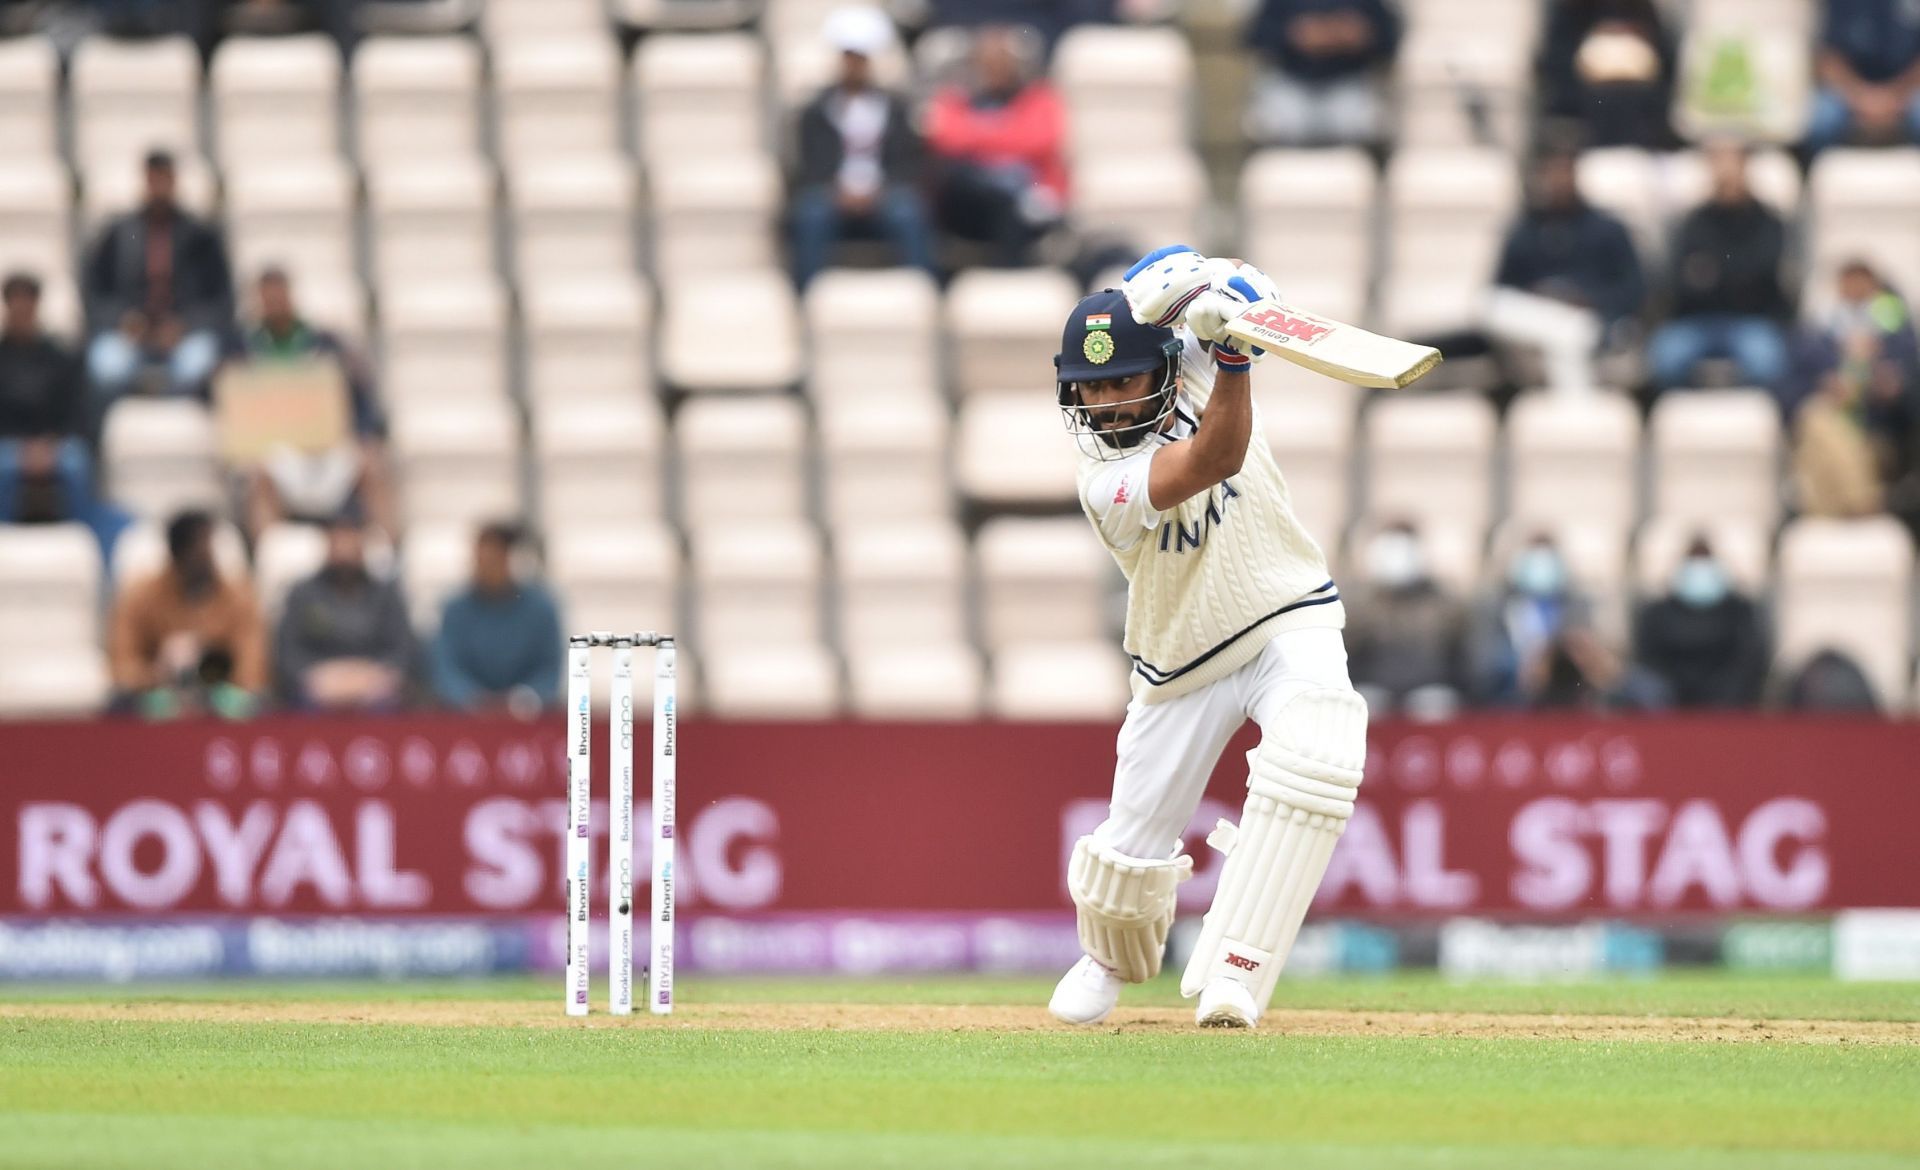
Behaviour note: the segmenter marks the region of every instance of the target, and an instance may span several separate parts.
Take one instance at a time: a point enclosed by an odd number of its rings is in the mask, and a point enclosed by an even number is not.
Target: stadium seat
[[[762,153],[683,156],[659,161],[649,175],[651,223],[650,234],[655,273],[664,286],[685,279],[705,279],[736,269],[775,269],[780,261],[774,233],[783,200],[782,180],[773,157]]]
[[[799,521],[764,521],[695,528],[691,551],[693,594],[697,602],[694,620],[700,646],[711,670],[714,654],[721,648],[822,645],[823,556],[819,534],[811,526]]]
[[[996,718],[1013,720],[1054,721],[1116,720],[1123,714],[1129,698],[1127,661],[1111,642],[1095,640],[1070,642],[1050,641],[1009,644],[993,653],[989,712]]]
[[[685,0],[610,0],[610,8],[621,23],[632,28],[667,31],[736,28],[751,21],[761,9],[765,0],[696,0],[690,3]]]
[[[1912,666],[1914,548],[1910,536],[1900,522],[1885,516],[1861,520],[1800,519],[1787,525],[1780,538],[1776,602],[1776,669],[1788,675],[1822,649],[1835,649],[1851,657],[1874,685],[1882,711],[1904,710]]]
[[[534,416],[532,430],[542,514],[547,529],[578,520],[613,522],[659,519],[664,513],[664,426],[656,403],[639,401],[593,401],[545,406]]]
[[[1637,521],[1640,424],[1637,408],[1623,395],[1573,396],[1534,391],[1519,397],[1510,407],[1507,422],[1508,456],[1510,472],[1509,511],[1513,518],[1523,521],[1577,522],[1624,533]]]
[[[100,550],[90,530],[78,523],[0,526],[0,646],[7,648],[0,660],[81,653],[95,648],[100,644],[102,567]]]
[[[607,402],[618,405],[654,401],[652,366],[653,299],[649,288],[637,275],[623,273],[594,275],[543,274],[524,279],[520,288],[525,336],[529,401],[536,413],[549,406]]]
[[[707,668],[704,694],[709,711],[723,718],[783,719],[825,719],[837,713],[842,703],[839,663],[825,646],[816,643],[772,646],[741,645],[718,648],[706,653]]]
[[[1778,148],[1763,148],[1755,151],[1750,158],[1747,170],[1748,183],[1757,199],[1766,204],[1792,226],[1800,210],[1804,187],[1801,169],[1788,151]],[[1676,212],[1683,213],[1707,200],[1711,194],[1711,175],[1704,154],[1697,150],[1665,156],[1666,168],[1662,178],[1667,190],[1669,204]]]
[[[877,521],[942,518],[952,513],[954,494],[948,454],[950,424],[944,404],[929,397],[911,396],[891,401],[879,398],[822,408],[818,422],[825,515],[831,527],[842,529]]]
[[[1491,406],[1479,395],[1438,394],[1376,398],[1364,416],[1363,428],[1367,449],[1365,507],[1374,520],[1407,519],[1429,533],[1452,527],[1477,543],[1484,538],[1492,515],[1492,463],[1497,422]]]
[[[357,113],[357,144],[360,162],[371,172],[390,162],[423,162],[438,158],[468,159],[480,153],[481,54],[476,42],[464,37],[375,37],[363,41],[354,52],[352,67]]]
[[[1338,549],[1351,513],[1351,480],[1354,463],[1355,416],[1352,397],[1340,390],[1326,391],[1301,390],[1282,397],[1263,396],[1258,399],[1260,423],[1286,481],[1293,510],[1306,529],[1330,556]]]
[[[255,550],[255,584],[264,616],[270,628],[276,623],[288,593],[293,586],[318,571],[325,561],[327,540],[324,530],[317,525],[281,522],[270,525],[259,535]]]
[[[1240,254],[1255,265],[1270,268],[1290,300],[1343,320],[1362,321],[1365,312],[1343,317],[1343,311],[1366,306],[1373,267],[1379,180],[1374,165],[1362,150],[1352,148],[1331,150],[1267,150],[1252,156],[1240,174]],[[1337,286],[1338,308],[1322,292],[1309,299],[1299,291],[1303,281]]]
[[[604,0],[488,0],[482,12],[481,30],[486,40],[495,46],[523,39],[562,36],[571,39],[591,39],[612,40],[612,31]]]
[[[975,578],[984,644],[991,653],[1007,647],[1058,640],[1099,640],[1112,638],[1119,607],[1115,604],[1121,577],[1085,519],[1078,516],[1036,519],[1005,517],[992,519],[981,527],[974,544]]]
[[[522,511],[519,436],[507,401],[476,396],[463,401],[395,406],[390,421],[390,443],[399,472],[399,493],[408,525],[439,521],[475,523],[500,518],[518,519]]]
[[[1739,516],[1654,515],[1642,527],[1634,546],[1634,586],[1646,597],[1662,596],[1670,587],[1673,575],[1695,538],[1704,536],[1738,588],[1755,598],[1764,597],[1771,589],[1771,547],[1772,527]]]
[[[978,394],[962,402],[955,437],[955,476],[960,495],[979,504],[992,506],[1071,505],[1077,501],[1075,440],[1066,433],[1059,410],[1037,390]]]
[[[43,283],[39,316],[44,328],[53,336],[65,339],[77,346],[85,337],[82,307],[74,279],[62,274],[47,278]]]
[[[152,575],[166,567],[169,560],[165,529],[172,516],[137,520],[121,531],[112,548],[109,562],[111,578],[122,587]],[[227,520],[217,520],[213,532],[213,550],[216,564],[222,574],[241,580],[251,579],[251,571],[244,542],[237,528]]]
[[[106,706],[111,693],[109,669],[104,652],[95,645],[83,645],[55,654],[10,654],[0,658],[0,718],[76,718],[98,715]]]
[[[383,395],[394,409],[420,403],[500,403],[506,401],[507,379],[504,339],[507,318],[504,295],[495,280],[404,282],[381,289],[381,325],[384,359]]]
[[[13,163],[38,157],[53,158],[58,148],[59,54],[51,39],[44,36],[25,36],[0,40],[0,152]]]
[[[572,630],[680,629],[679,596],[682,574],[682,560],[678,541],[670,529],[658,522],[570,522],[547,532],[547,571],[564,605],[564,619]]]
[[[97,36],[82,38],[70,61],[69,85],[75,158],[85,160],[89,173],[102,164],[118,165],[136,171],[143,156],[153,148],[166,148],[180,155],[198,154],[197,101],[200,82],[200,60],[192,40],[176,35],[142,40],[123,40]]]
[[[946,300],[946,320],[955,390],[962,398],[975,393],[1035,387],[1040,394],[1053,379],[1053,361],[1066,320],[1080,294],[1066,273],[1050,269],[1012,270],[975,270],[964,271],[952,280]]]
[[[1409,147],[1397,152],[1387,167],[1387,258],[1381,308],[1387,330],[1397,336],[1413,336],[1479,324],[1481,296],[1495,268],[1504,234],[1520,202],[1520,185],[1512,159],[1495,150],[1441,150]]]
[[[121,506],[138,515],[162,519],[185,507],[219,510],[225,498],[216,456],[214,426],[207,408],[196,400],[180,398],[122,398],[107,411],[102,442],[102,463],[109,494]]]
[[[1653,458],[1653,512],[1663,516],[1704,521],[1741,520],[1771,529],[1780,516],[1782,435],[1777,405],[1765,390],[1736,390],[1673,392],[1660,397],[1650,418],[1650,439]]]
[[[537,276],[579,273],[628,273],[637,267],[633,233],[637,196],[635,177],[630,164],[621,156],[609,154],[560,157],[512,167],[507,173],[507,195],[511,215],[515,270],[523,280]]]
[[[842,529],[836,536],[834,553],[837,587],[835,599],[841,644],[850,655],[880,648],[935,646],[963,643],[967,637],[966,604],[966,544],[956,525],[923,521],[895,521]]]
[[[363,355],[370,353],[372,336],[367,293],[357,276],[347,274],[333,278],[299,277],[294,280],[293,295],[301,315],[314,324],[337,333],[345,343]]]
[[[698,278],[688,277],[671,284],[667,291],[661,345],[661,374],[671,386],[691,393],[785,391],[801,382],[804,365],[796,300],[790,283],[782,273],[770,269]]]
[[[297,159],[259,159],[251,156],[228,167],[226,191],[226,224],[237,283],[245,284],[268,264],[286,269],[300,289],[310,282],[336,284],[357,279],[355,235],[355,181],[341,158],[331,154]]]
[[[984,676],[979,657],[964,641],[939,645],[879,648],[848,652],[849,708],[855,717],[876,719],[944,720],[977,718],[983,706]]]
[[[931,397],[940,391],[940,293],[929,275],[915,269],[897,268],[880,270],[829,269],[810,282],[804,298],[810,356],[808,380],[811,399],[820,404]]]
[[[704,398],[688,402],[679,412],[675,426],[684,519],[689,531],[738,520],[799,520],[809,514],[808,469],[808,422],[803,405],[793,397]]]
[[[1118,157],[1096,153],[1078,161],[1073,169],[1074,197],[1070,208],[1072,222],[1084,233],[1141,243],[1203,238],[1203,219],[1208,199],[1207,178],[1197,157],[1190,149],[1180,148],[1145,156],[1130,154]]]
[[[1494,588],[1503,585],[1515,555],[1538,535],[1550,536],[1561,553],[1576,588],[1584,592],[1594,605],[1594,622],[1603,633],[1623,645],[1629,629],[1627,590],[1629,578],[1627,529],[1612,524],[1585,519],[1577,515],[1531,519],[1514,516],[1496,528],[1489,543],[1483,585]]]
[[[332,159],[340,153],[339,99],[342,74],[339,50],[331,39],[321,34],[280,37],[229,37],[215,50],[209,74],[216,154],[227,168],[242,160],[258,165],[272,159]]]
[[[1656,153],[1634,148],[1607,148],[1584,151],[1577,162],[1577,178],[1582,195],[1591,203],[1622,219],[1631,231],[1640,257],[1650,272],[1663,269],[1673,233],[1684,216],[1711,197],[1711,174],[1702,152]],[[1789,155],[1777,149],[1757,152],[1748,164],[1748,181],[1757,197],[1791,225],[1797,213],[1801,186],[1800,171]]]
[[[641,157],[664,164],[685,153],[754,154],[767,149],[766,58],[764,43],[748,33],[662,35],[645,38],[635,52],[631,69],[633,115]]]
[[[0,272],[27,271],[43,279],[72,279],[74,271],[72,220],[73,186],[64,167],[53,154],[22,153],[8,158],[7,166],[0,168]]]
[[[1833,268],[1851,259],[1866,259],[1899,290],[1920,289],[1920,147],[1877,149],[1828,149],[1815,159],[1809,179],[1810,257],[1809,286],[1817,297]]]
[[[620,63],[615,42],[610,37],[559,34],[508,40],[494,44],[492,60],[496,100],[496,133],[501,158],[517,163],[572,155],[617,153],[621,146],[619,123]]]
[[[1396,57],[1394,72],[1398,141],[1439,149],[1491,146],[1516,155],[1527,146],[1532,84],[1532,54],[1540,7],[1527,0],[1425,0],[1408,8],[1409,28]]]
[[[1187,149],[1192,137],[1193,52],[1184,36],[1174,28],[1129,28],[1083,23],[1063,34],[1054,50],[1052,73],[1068,111],[1069,153],[1075,160],[1124,157],[1139,159],[1162,157],[1169,152]]]
[[[445,603],[469,582],[472,574],[475,525],[463,522],[430,522],[410,526],[399,543],[400,579],[414,630],[421,638],[431,638],[437,629]]]
[[[490,169],[477,157],[458,158],[450,156],[424,162],[389,162],[370,172],[368,179],[368,223],[374,270],[377,281],[440,279],[462,280],[494,273],[494,215],[497,185]]]

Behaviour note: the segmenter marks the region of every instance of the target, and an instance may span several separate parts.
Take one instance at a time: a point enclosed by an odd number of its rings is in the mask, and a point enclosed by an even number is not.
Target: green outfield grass
[[[1045,981],[685,982],[686,1025],[496,1026],[274,1021],[274,1004],[326,1001],[350,1014],[397,1003],[440,1004],[441,1016],[527,1010],[504,1000],[558,1006],[554,980],[434,984],[203,985],[152,989],[0,989],[0,1167],[413,1167],[534,1168],[989,1167],[1256,1167],[1709,1170],[1920,1167],[1920,1049],[1907,1038],[1809,1044],[1459,1036],[1365,1035],[1365,1017],[1386,1023],[1399,1011],[1920,1021],[1920,988],[1692,975],[1649,981],[1534,987],[1448,984],[1430,977],[1283,983],[1279,1005],[1366,1012],[1355,1035],[1230,1034],[1177,1030],[694,1028],[700,1003],[1022,1004],[1044,998]],[[153,1002],[178,1004],[184,1019],[127,1018]],[[1166,984],[1140,990],[1128,1004],[1175,1005]],[[219,1018],[226,1002],[244,1005],[245,1021]]]

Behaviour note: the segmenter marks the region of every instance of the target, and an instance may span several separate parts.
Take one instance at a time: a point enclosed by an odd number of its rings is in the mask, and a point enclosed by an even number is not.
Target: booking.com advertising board
[[[360,720],[280,719],[243,724],[46,723],[0,727],[0,978],[146,978],[220,974],[467,973],[549,967],[558,964],[565,794],[564,745],[559,725],[427,717]],[[1648,930],[1688,922],[1798,920],[1858,907],[1920,908],[1920,872],[1907,829],[1920,818],[1920,726],[1873,721],[1725,718],[1652,720],[1492,719],[1375,728],[1361,801],[1327,876],[1295,966],[1392,965],[1395,930],[1437,927],[1443,969],[1488,954],[1566,964],[1570,947],[1603,968],[1645,953]],[[693,971],[1041,970],[1069,963],[1078,952],[1061,874],[1072,841],[1101,820],[1115,730],[1101,725],[693,723],[683,728],[678,869],[682,964]],[[1196,845],[1217,819],[1237,815],[1250,731],[1224,757],[1187,840]],[[1182,908],[1195,918],[1210,899],[1219,859],[1198,845],[1195,878],[1181,888]],[[596,862],[604,857],[604,810],[596,801]]]

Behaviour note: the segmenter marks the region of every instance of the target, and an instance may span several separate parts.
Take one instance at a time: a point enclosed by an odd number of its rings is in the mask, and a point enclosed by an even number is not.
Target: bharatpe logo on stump
[[[582,758],[586,758],[590,753],[591,715],[589,697],[583,694],[576,716],[575,731],[578,739],[573,751]],[[590,785],[582,788],[579,794],[581,805],[576,811],[576,836],[583,838],[589,837]]]

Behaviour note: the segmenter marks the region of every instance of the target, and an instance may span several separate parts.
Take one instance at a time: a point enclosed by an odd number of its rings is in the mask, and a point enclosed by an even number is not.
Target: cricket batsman
[[[1112,1011],[1122,986],[1156,976],[1175,913],[1175,889],[1193,870],[1180,842],[1225,744],[1249,716],[1261,727],[1262,741],[1248,756],[1248,794],[1238,829],[1223,821],[1207,841],[1225,855],[1214,899],[1181,982],[1200,1026],[1255,1027],[1351,812],[1364,763],[1367,709],[1348,678],[1342,604],[1321,549],[1295,516],[1285,481],[1257,425],[1248,372],[1259,351],[1241,352],[1225,335],[1224,324],[1258,302],[1280,300],[1271,280],[1256,268],[1175,245],[1150,253],[1129,270],[1122,288],[1085,297],[1066,322],[1056,364],[1058,404],[1082,454],[1077,480],[1083,509],[1129,581],[1124,647],[1132,662],[1131,699],[1120,734],[1109,816],[1073,848],[1067,876],[1085,956],[1058,982],[1049,1010],[1069,1024],[1095,1025]]]

